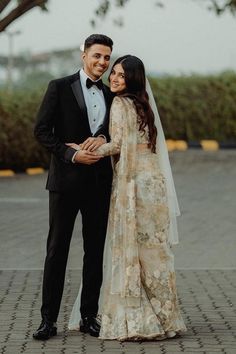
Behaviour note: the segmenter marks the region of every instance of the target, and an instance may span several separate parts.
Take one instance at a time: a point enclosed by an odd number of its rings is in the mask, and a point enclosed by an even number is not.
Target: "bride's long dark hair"
[[[121,64],[124,71],[126,88],[123,92],[118,95],[125,97],[129,97],[133,100],[139,119],[139,131],[145,133],[145,127],[148,126],[149,138],[149,146],[152,152],[156,152],[156,145],[157,129],[154,123],[155,119],[154,114],[149,103],[149,99],[146,90],[146,78],[144,64],[140,59],[135,56],[130,55],[126,55],[117,59],[114,63],[111,69],[111,73],[116,64]]]

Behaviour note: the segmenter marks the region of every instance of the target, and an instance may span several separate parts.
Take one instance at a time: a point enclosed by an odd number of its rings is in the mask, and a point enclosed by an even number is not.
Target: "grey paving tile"
[[[77,292],[73,282],[69,282],[68,289],[71,295],[68,299],[66,291],[62,303],[61,312],[58,323],[59,331],[57,337],[42,343],[33,340],[31,336],[34,329],[38,326],[40,301],[34,301],[41,295],[41,270],[21,270],[4,270],[1,274],[5,281],[6,294],[0,297],[0,320],[4,324],[0,330],[0,353],[29,353],[33,354],[42,353],[52,354],[57,353],[108,353],[118,354],[133,353],[147,354],[170,353],[207,353],[214,352],[231,353],[236,351],[235,320],[233,316],[236,312],[235,303],[229,306],[229,298],[234,295],[235,289],[236,272],[232,270],[211,270],[211,277],[214,281],[214,286],[208,285],[206,296],[213,309],[203,305],[204,298],[199,298],[195,295],[206,288],[203,280],[209,272],[194,270],[178,270],[179,288],[179,293],[189,331],[183,337],[159,342],[154,341],[138,343],[111,341],[102,341],[76,331],[67,331],[67,322],[69,313]],[[232,278],[232,285],[222,290],[222,280],[226,276]],[[35,279],[36,289],[28,286],[26,295],[24,291],[25,285],[31,279]],[[214,309],[215,300],[221,295],[224,290],[224,295],[221,299],[221,305],[220,309]],[[78,270],[69,270],[67,276],[73,279]],[[189,279],[195,279],[195,282],[189,282]]]
[[[117,354],[133,353],[142,354],[203,353],[207,354],[221,352],[227,354],[236,354],[236,293],[235,289],[236,279],[236,270],[223,268],[236,268],[235,253],[236,166],[235,161],[236,151],[221,151],[213,154],[197,151],[189,151],[185,153],[170,154],[182,213],[179,223],[180,245],[174,248],[177,272],[177,283],[181,308],[188,328],[186,335],[181,338],[161,342],[121,343],[114,341],[101,341],[79,333],[67,331],[67,323],[70,310],[77,295],[81,274],[82,245],[80,236],[81,228],[80,216],[76,221],[65,284],[66,284],[61,311],[58,322],[59,335],[47,342],[37,342],[32,339],[32,333],[40,322],[39,311],[41,300],[42,265],[44,260],[48,219],[47,210],[48,206],[47,193],[44,189],[46,176],[33,176],[18,175],[11,179],[0,179],[0,238],[1,242],[0,261],[0,354],[17,354],[21,353],[36,354],[70,354],[74,353],[89,354],[105,353]]]

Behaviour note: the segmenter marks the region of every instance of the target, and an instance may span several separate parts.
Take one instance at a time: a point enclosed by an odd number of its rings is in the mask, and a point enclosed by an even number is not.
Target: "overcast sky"
[[[95,30],[91,27],[89,21],[93,15],[94,10],[99,1],[90,0],[49,0],[49,13],[42,13],[37,7],[11,25],[9,31],[21,30],[21,34],[16,36],[14,42],[14,53],[18,54],[24,51],[35,53],[57,49],[78,47],[88,35],[95,32],[107,34],[114,40],[114,51],[115,55],[133,54],[139,56],[143,61],[148,71],[164,72],[174,74],[189,73],[193,72],[200,73],[216,72],[228,69],[236,69],[236,18],[229,14],[218,17],[212,12],[208,11],[203,4],[207,1],[181,0],[164,0],[166,8],[162,9],[155,6],[155,0],[130,0],[126,7],[122,10],[114,8],[105,21],[100,21]],[[0,55],[8,54],[8,40],[6,34],[0,34]],[[125,24],[122,28],[114,26],[112,19],[122,16]]]

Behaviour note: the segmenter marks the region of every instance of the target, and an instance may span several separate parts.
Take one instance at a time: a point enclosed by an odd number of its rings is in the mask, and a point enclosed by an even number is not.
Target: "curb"
[[[10,177],[15,175],[15,172],[13,170],[7,169],[5,170],[0,170],[0,177]]]
[[[205,151],[217,151],[220,149],[236,149],[236,142],[220,142],[220,143],[215,140],[202,140],[198,142],[193,141],[187,142],[184,140],[177,140],[167,139],[166,141],[167,147],[169,152],[174,151],[185,151],[189,149],[201,149]],[[43,174],[46,170],[40,167],[35,167],[37,168],[27,168],[25,172],[26,174],[30,175],[34,175]],[[4,169],[6,170],[0,170],[0,178],[3,177],[11,177],[15,175],[15,171],[8,169]]]
[[[30,175],[34,175],[43,174],[45,171],[43,168],[39,167],[35,168],[27,168],[26,170],[26,174]]]
[[[215,140],[205,139],[206,140],[194,141],[190,141],[188,142],[184,140],[177,140],[167,139],[166,142],[168,150],[169,151],[176,151],[174,150],[184,151],[188,149],[201,149],[205,151],[216,151],[220,149],[236,149],[236,141],[230,142],[219,142]]]
[[[38,168],[27,168],[25,171],[26,174],[30,175],[34,175],[43,174],[45,171],[46,170],[40,167],[36,167]],[[0,178],[3,177],[11,177],[15,176],[16,173],[13,170],[7,169],[3,170],[0,170]]]
[[[177,140],[167,139],[166,142],[168,149],[168,151],[176,151],[174,150],[184,151],[188,149],[201,149],[205,151],[216,151],[220,149],[236,149],[236,142],[219,142],[215,140],[206,139],[199,142],[193,141],[186,142],[185,140]]]

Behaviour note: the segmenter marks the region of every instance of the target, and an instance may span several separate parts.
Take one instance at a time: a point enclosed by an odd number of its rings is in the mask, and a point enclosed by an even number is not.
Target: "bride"
[[[147,339],[158,340],[172,337],[187,331],[180,313],[177,296],[174,266],[174,257],[170,245],[178,243],[176,216],[180,214],[161,123],[150,87],[145,77],[145,70],[142,61],[135,56],[127,55],[117,59],[112,68],[109,78],[111,91],[116,94],[112,104],[110,116],[110,131],[111,141],[99,147],[94,153],[105,156],[112,155],[114,174],[108,225],[104,255],[104,275],[100,301],[101,326],[99,338],[104,339],[131,340],[143,340]],[[70,329],[78,329],[80,320],[79,306],[80,298],[79,294],[72,310],[69,326]]]

